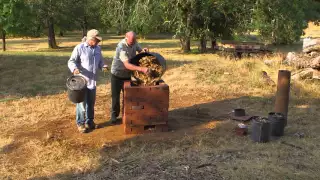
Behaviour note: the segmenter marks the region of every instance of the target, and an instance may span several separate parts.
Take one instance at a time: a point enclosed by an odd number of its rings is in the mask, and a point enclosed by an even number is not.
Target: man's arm
[[[68,66],[71,72],[75,74],[79,74],[79,72],[80,74],[79,69],[77,65],[78,64],[80,59],[80,55],[78,51],[78,47],[77,45],[74,49],[68,62]]]
[[[120,52],[120,60],[125,64],[123,65],[127,68],[126,69],[133,71],[139,71],[145,73],[149,72],[148,71],[148,68],[144,67],[137,66],[130,63],[129,64],[129,59],[126,51],[122,50]]]
[[[125,67],[130,70],[133,71],[139,71],[145,73],[149,72],[148,71],[148,68],[144,67],[137,66],[132,64],[127,61],[125,61],[123,62]]]

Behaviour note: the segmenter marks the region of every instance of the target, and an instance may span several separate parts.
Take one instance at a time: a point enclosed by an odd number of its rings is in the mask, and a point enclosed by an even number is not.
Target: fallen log
[[[320,56],[317,57],[313,59],[312,60],[311,64],[311,68],[316,69],[320,69]]]
[[[292,79],[295,80],[311,79],[313,76],[313,69],[311,68],[305,68],[307,69],[300,70],[292,74]]]
[[[320,52],[320,39],[316,39],[306,38],[303,40],[303,53],[318,52]]]
[[[314,69],[313,73],[313,77],[311,78],[316,79],[320,80],[320,70]]]
[[[313,45],[315,46],[311,46],[303,49],[303,53],[319,52],[320,52],[320,45]]]
[[[288,53],[288,54],[284,63],[295,67],[299,69],[308,68],[320,69],[320,56],[316,56],[315,58],[315,54],[311,55],[307,54],[302,54]]]

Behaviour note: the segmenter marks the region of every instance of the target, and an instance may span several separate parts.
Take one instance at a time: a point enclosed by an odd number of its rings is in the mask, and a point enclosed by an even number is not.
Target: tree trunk
[[[87,31],[83,26],[82,31],[82,37],[86,36],[87,32]]]
[[[183,29],[184,33],[183,34],[180,38],[180,42],[182,51],[185,53],[189,52],[191,51],[190,44],[190,40],[192,36],[191,37],[192,28],[190,28],[191,26],[191,16],[188,12],[184,12],[183,15],[183,24],[187,25],[185,26],[187,27]]]
[[[2,47],[3,51],[6,51],[6,34],[5,30],[2,30]]]
[[[117,24],[117,30],[116,31],[117,35],[121,35],[121,34],[125,33],[124,27],[121,21],[119,20]]]
[[[51,16],[48,20],[48,44],[49,48],[55,49],[59,47],[58,46],[57,47],[55,37],[54,26],[53,19]]]
[[[61,30],[60,29],[59,36],[61,37],[65,36],[64,35],[63,31]]]
[[[122,29],[120,23],[117,27],[116,33],[117,35],[121,35],[122,33]]]
[[[216,39],[212,39],[211,42],[211,46],[212,50],[216,50],[215,49],[217,45]]]
[[[85,15],[84,17],[82,27],[82,37],[83,37],[87,35],[88,27],[87,17]]]
[[[199,48],[199,52],[202,53],[206,52],[207,48],[206,47],[207,42],[205,37],[201,37],[200,40]]]
[[[186,52],[190,52],[191,51],[190,44],[190,38],[186,37],[182,38],[180,38],[181,49],[186,53]]]

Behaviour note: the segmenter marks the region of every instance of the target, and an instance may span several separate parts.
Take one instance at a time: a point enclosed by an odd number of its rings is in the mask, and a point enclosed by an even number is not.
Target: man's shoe
[[[107,123],[108,124],[112,126],[112,125],[116,125],[117,124],[117,120],[115,120],[111,118]]]
[[[111,117],[110,122],[110,124],[114,124],[113,125],[117,124],[117,118],[115,117]]]
[[[110,124],[115,125],[117,124],[117,121],[112,120],[111,119]]]
[[[77,128],[78,126],[78,131],[81,133],[87,133],[88,131],[88,129],[84,126],[86,125],[78,125]]]
[[[95,124],[94,121],[92,121],[90,122],[85,124],[85,127],[90,130],[98,129],[98,125]]]

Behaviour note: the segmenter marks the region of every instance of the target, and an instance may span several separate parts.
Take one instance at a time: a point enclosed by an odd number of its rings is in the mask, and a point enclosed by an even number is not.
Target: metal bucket
[[[271,136],[282,136],[284,135],[285,121],[286,120],[283,114],[279,113],[270,112],[268,116],[268,120],[270,121],[271,125]]]
[[[270,141],[271,134],[271,130],[270,123],[268,119],[263,117],[255,117],[253,120],[252,124],[252,128],[251,139],[255,142],[266,142]]]
[[[86,90],[86,82],[85,78],[79,75],[75,75],[68,78],[66,84],[68,91],[68,97],[71,102],[75,103],[79,103],[84,101]]]
[[[243,109],[237,108],[239,109],[234,109],[234,116],[246,116],[245,110]]]

